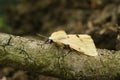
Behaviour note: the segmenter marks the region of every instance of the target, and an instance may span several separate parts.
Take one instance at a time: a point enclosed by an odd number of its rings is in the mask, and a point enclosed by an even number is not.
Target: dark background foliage
[[[5,11],[5,16],[9,31],[11,34],[20,35],[35,35],[38,33],[40,33],[42,35],[49,36],[52,32],[63,29],[64,30],[68,32],[66,33],[74,33],[79,34],[81,33],[90,34],[93,38],[97,47],[100,48],[115,49],[116,43],[117,33],[117,29],[120,24],[120,10],[119,12],[120,4],[119,6],[120,1],[118,0],[73,0],[48,0],[23,0],[20,4],[14,5],[9,6]]]

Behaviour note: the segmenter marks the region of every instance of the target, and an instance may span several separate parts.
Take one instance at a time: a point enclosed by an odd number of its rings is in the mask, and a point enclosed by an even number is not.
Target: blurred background
[[[116,44],[117,30],[120,24],[120,0],[0,0],[0,31],[3,32],[12,34],[17,35],[35,35],[39,33],[40,34],[46,36],[50,36],[51,33],[58,30],[64,30],[68,33],[73,33],[80,34],[84,33],[85,34],[90,34],[94,40],[95,43],[98,48],[115,49]]]
[[[0,32],[8,33],[10,34],[22,36],[36,36],[38,33],[42,35],[47,36],[49,37],[52,32],[59,30],[64,30],[68,33],[83,34],[87,34],[91,35],[94,41],[97,48],[108,49],[112,50],[116,50],[120,49],[120,48],[118,45],[116,48],[116,40],[119,33],[120,19],[120,0],[0,0]]]

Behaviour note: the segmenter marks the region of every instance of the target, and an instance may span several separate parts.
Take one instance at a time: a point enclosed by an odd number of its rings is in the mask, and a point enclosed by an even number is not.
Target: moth
[[[81,35],[75,34],[67,34],[65,31],[61,30],[62,31],[53,32],[49,38],[49,40],[53,41],[55,43],[59,46],[64,46],[64,45],[68,46],[72,49],[80,53],[82,53],[89,56],[97,56],[98,55],[94,42],[91,37],[90,35],[84,34],[79,34]]]

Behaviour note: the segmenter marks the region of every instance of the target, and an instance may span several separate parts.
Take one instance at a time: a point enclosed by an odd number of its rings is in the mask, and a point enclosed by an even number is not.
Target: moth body
[[[49,39],[54,41],[55,42],[56,42],[62,39],[66,39],[67,38],[67,34],[63,31],[58,31],[53,33],[52,33],[50,37],[49,38]]]
[[[64,31],[59,31],[52,33],[50,37],[49,36],[49,40],[51,40],[56,44],[63,47],[66,46],[67,46],[72,49],[80,53],[84,53],[85,55],[92,56],[97,56],[98,54],[96,48],[94,44],[94,42],[91,37],[91,36],[84,34],[80,35],[76,34],[78,35],[74,34],[66,34],[66,32]]]

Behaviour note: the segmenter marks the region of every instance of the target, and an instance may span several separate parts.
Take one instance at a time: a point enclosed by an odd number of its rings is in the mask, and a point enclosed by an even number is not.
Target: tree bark
[[[112,51],[104,49],[98,49],[98,51],[99,55],[95,57],[92,57],[84,55],[74,51],[70,51],[69,49],[64,49],[60,47],[56,47],[55,44],[46,43],[43,41],[35,39],[30,39],[22,37],[10,35],[8,34],[0,33],[0,65],[1,67],[8,66],[15,68],[21,69],[35,73],[43,74],[44,75],[48,75],[60,78],[63,80],[115,80],[120,78],[120,51]]]

